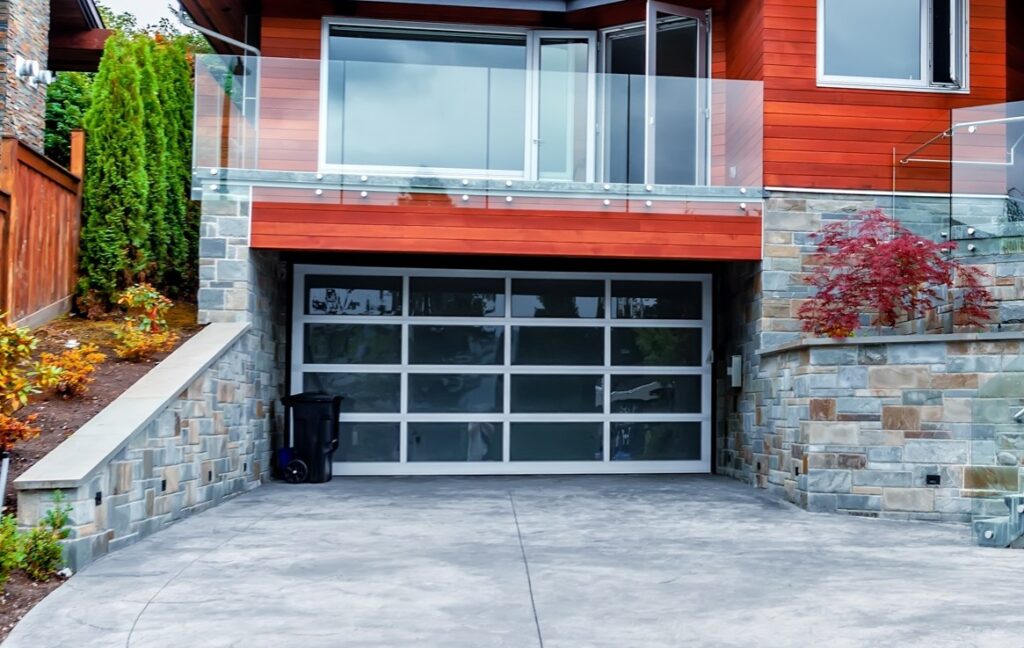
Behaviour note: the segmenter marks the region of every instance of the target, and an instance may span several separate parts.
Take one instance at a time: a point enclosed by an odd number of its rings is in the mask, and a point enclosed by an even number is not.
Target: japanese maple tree
[[[937,243],[914,234],[879,209],[861,213],[858,221],[832,223],[816,234],[818,264],[804,281],[817,289],[815,295],[800,306],[798,315],[806,332],[837,338],[851,337],[860,324],[862,314],[871,314],[873,325],[891,327],[902,321],[919,317],[943,303],[943,294],[948,294],[957,324],[972,326],[982,325],[991,319],[992,296],[982,283],[985,273],[975,266],[964,264],[947,254],[957,246],[952,242]]]

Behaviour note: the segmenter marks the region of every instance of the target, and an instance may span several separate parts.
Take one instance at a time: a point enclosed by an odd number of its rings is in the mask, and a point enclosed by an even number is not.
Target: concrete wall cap
[[[206,370],[216,362],[249,328],[249,323],[216,323],[208,325],[140,379],[56,448],[13,482],[17,490],[48,489],[73,489],[83,484],[129,442],[131,438],[153,420]]]
[[[870,345],[973,342],[1015,341],[1024,340],[1024,331],[1019,332],[1003,332],[895,335],[838,339],[824,338],[807,338],[756,351],[756,355],[765,356],[813,348]]]

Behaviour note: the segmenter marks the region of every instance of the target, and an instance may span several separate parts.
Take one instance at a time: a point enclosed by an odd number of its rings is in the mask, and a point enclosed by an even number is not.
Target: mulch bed
[[[14,480],[99,412],[166,357],[169,353],[160,354],[150,360],[136,363],[119,360],[112,349],[112,333],[117,321],[89,320],[79,317],[65,317],[50,323],[34,331],[39,341],[36,356],[43,352],[60,353],[69,340],[95,344],[109,357],[93,373],[95,380],[84,397],[68,400],[49,394],[38,394],[16,414],[20,419],[36,413],[36,425],[42,432],[34,439],[18,444],[12,452],[5,494],[4,514],[16,514],[17,500],[12,484]],[[13,572],[0,593],[0,643],[4,640],[17,622],[35,605],[64,582],[64,578],[56,577],[45,583],[36,583],[20,572]],[[190,304],[177,304],[168,315],[168,324],[180,334],[179,346],[201,329],[196,324],[196,308]]]
[[[20,572],[13,572],[0,593],[0,642],[4,641],[17,622],[35,605],[63,583],[64,579],[60,577],[55,577],[44,583],[36,583]]]

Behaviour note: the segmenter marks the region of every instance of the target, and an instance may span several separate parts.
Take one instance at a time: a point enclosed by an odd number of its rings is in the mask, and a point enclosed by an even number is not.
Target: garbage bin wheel
[[[295,484],[305,482],[308,477],[308,468],[305,462],[298,459],[294,459],[286,465],[284,472],[284,479],[289,483]]]

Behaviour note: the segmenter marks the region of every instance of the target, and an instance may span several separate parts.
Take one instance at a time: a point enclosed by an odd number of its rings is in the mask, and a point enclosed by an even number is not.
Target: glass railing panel
[[[952,200],[950,237],[960,242],[958,254],[980,255],[1023,252],[1024,240],[1024,102],[1019,102],[953,110],[952,123]]]
[[[760,82],[584,73],[575,70],[564,55],[537,71],[509,68],[233,57],[199,56],[196,67],[195,163],[202,188],[237,184],[296,189],[279,195],[323,202],[328,192],[381,194],[378,200],[399,200],[402,194],[443,194],[458,206],[483,195],[488,208],[587,210],[669,209],[670,201],[728,203],[732,214],[759,210],[761,197],[763,89]]]

